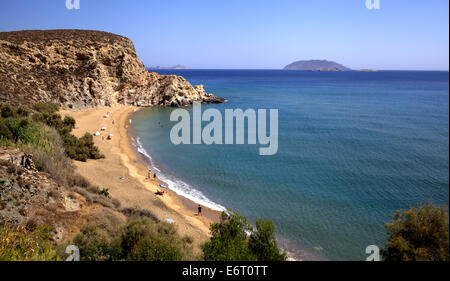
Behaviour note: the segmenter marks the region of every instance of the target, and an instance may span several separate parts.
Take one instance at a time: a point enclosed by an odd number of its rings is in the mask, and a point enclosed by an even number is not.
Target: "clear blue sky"
[[[300,59],[327,59],[339,62],[351,68],[431,70],[449,70],[449,0],[380,0],[381,10],[368,10],[365,6],[365,0],[158,0],[109,0],[81,0],[81,10],[66,10],[65,0],[0,0],[0,31],[32,29],[55,29],[68,28],[101,30],[120,34],[133,40],[140,57],[147,66],[168,66],[180,64],[193,68],[282,68],[287,64]]]

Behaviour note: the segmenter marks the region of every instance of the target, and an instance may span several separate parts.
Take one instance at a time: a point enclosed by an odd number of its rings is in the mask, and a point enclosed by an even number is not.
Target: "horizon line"
[[[375,69],[369,68],[353,69],[341,71],[325,71],[303,70],[291,70],[293,69],[288,70],[281,68],[186,68],[182,69],[172,68],[163,68],[147,67],[146,65],[146,69],[157,70],[181,70],[179,71],[186,70],[274,70],[297,71],[320,72],[365,72],[360,70],[372,70],[373,72],[380,71],[434,71],[449,72],[450,70],[448,69],[444,70],[444,69],[393,69]],[[370,71],[365,71],[368,72],[372,72]]]

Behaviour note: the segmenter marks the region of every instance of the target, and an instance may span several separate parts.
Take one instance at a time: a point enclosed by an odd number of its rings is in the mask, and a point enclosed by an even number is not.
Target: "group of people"
[[[155,179],[157,178],[156,173],[153,173],[149,168],[148,171],[148,179]],[[202,215],[202,206],[200,205],[198,205],[197,210],[197,215],[200,216]],[[157,190],[156,194],[162,196],[166,193],[165,192],[164,190]],[[163,187],[162,185],[159,186]]]

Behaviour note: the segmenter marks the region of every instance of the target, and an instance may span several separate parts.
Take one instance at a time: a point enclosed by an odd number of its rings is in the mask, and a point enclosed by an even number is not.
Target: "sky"
[[[0,31],[35,29],[83,29],[100,30],[119,34],[133,40],[139,56],[147,66],[163,66],[184,65],[190,68],[215,69],[279,69],[296,60],[323,59],[335,61],[353,69],[416,70],[449,70],[449,0],[380,0],[380,9],[366,9],[366,0],[167,0],[80,0],[80,9],[66,9],[66,0],[0,0]]]

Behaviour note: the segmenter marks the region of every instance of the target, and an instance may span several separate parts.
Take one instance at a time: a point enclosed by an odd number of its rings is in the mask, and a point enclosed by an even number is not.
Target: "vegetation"
[[[177,233],[176,227],[172,224],[164,222],[156,222],[147,218],[140,218],[142,219],[132,220],[120,229],[119,234],[114,237],[107,237],[99,231],[98,227],[91,225],[86,227],[74,238],[73,243],[79,247],[80,251],[81,260],[92,261],[96,261],[101,260],[106,261],[117,260],[128,261],[179,261],[192,259],[191,255],[190,257],[192,240],[188,237],[180,237]]]
[[[186,236],[182,237],[178,234],[175,225],[164,222],[159,222],[153,214],[145,210],[131,209],[123,209],[122,213],[129,217],[129,221],[117,216],[112,210],[120,208],[120,202],[112,200],[108,188],[101,189],[94,187],[83,177],[75,173],[70,158],[82,161],[103,157],[95,146],[92,135],[86,134],[79,139],[71,133],[75,126],[75,121],[70,115],[63,118],[57,113],[59,106],[51,103],[38,103],[29,108],[21,107],[17,108],[6,104],[0,107],[0,145],[16,147],[32,154],[36,169],[46,171],[59,184],[82,195],[90,202],[98,203],[108,208],[89,218],[87,225],[70,243],[79,247],[82,260],[93,261],[103,260],[108,261],[170,261],[193,260],[192,239]],[[204,260],[259,261],[286,260],[286,255],[278,247],[275,238],[275,226],[271,221],[257,220],[255,231],[244,217],[234,213],[229,215],[223,213],[221,222],[211,225],[211,240],[202,245]],[[56,254],[49,240],[49,228],[35,225],[32,229],[4,227],[0,228],[0,260],[56,260],[60,257],[65,257],[62,244]]]
[[[279,261],[286,260],[286,254],[280,250],[277,244],[275,236],[275,226],[273,222],[269,220],[258,219],[256,222],[256,231],[250,235],[249,246],[249,250],[256,256],[258,261]]]
[[[0,226],[0,261],[54,261],[58,260],[56,253],[52,248],[49,239],[49,228],[42,226],[37,227],[33,232],[28,232],[24,227],[11,228],[7,226]]]
[[[57,130],[63,141],[63,143],[67,156],[78,161],[85,161],[88,159],[97,159],[104,158],[104,155],[100,154],[98,149],[94,144],[92,134],[86,133],[83,137],[79,138],[75,137],[71,132],[75,127],[75,119],[70,116],[66,116],[63,120],[60,115],[56,113],[59,109],[57,105],[50,103],[37,103],[32,107],[38,112],[33,115],[33,120],[43,123]]]
[[[51,103],[38,103],[33,105],[33,109],[36,111],[30,118],[30,111],[25,107],[16,108],[6,104],[1,107],[0,128],[0,144],[6,145],[27,146],[37,149],[43,149],[48,152],[48,147],[45,147],[47,139],[55,137],[49,135],[47,127],[55,129],[61,137],[64,149],[67,156],[78,161],[85,161],[88,159],[98,159],[104,157],[94,144],[92,134],[86,133],[82,138],[77,138],[71,133],[75,126],[75,119],[67,115],[64,119],[57,113],[59,109],[58,105]]]
[[[449,261],[449,215],[445,207],[436,207],[431,202],[414,207],[407,211],[399,210],[395,213],[393,221],[385,226],[389,237],[385,248],[381,252],[384,260],[389,261]]]
[[[209,241],[201,246],[204,254],[203,259],[207,261],[281,261],[286,260],[286,254],[280,250],[275,239],[274,233],[275,229],[273,222],[267,221],[261,219],[257,221],[257,228],[254,232],[252,227],[246,219],[246,218],[236,213],[227,214],[223,212],[219,223],[213,223],[210,228],[212,236]]]

